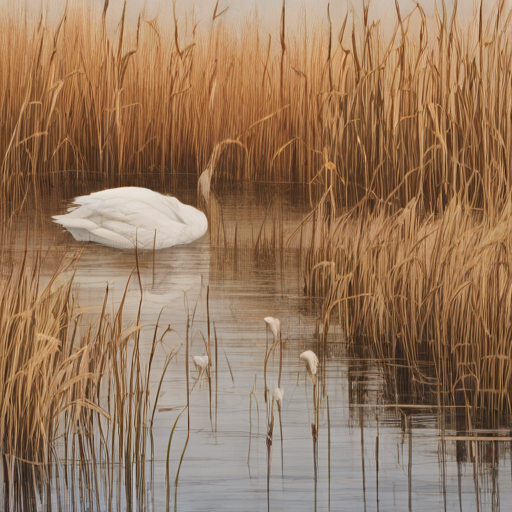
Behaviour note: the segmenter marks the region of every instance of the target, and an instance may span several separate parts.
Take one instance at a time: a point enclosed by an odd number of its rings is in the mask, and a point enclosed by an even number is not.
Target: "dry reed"
[[[459,25],[456,5],[451,15],[442,1],[431,28],[420,5],[406,18],[397,7],[395,30],[389,38],[371,21],[366,3],[360,25],[346,18],[334,42],[330,14],[328,35],[317,27],[306,37],[286,27],[286,10],[283,2],[278,49],[259,31],[257,20],[247,21],[243,36],[224,24],[215,10],[208,33],[175,19],[173,30],[165,31],[159,21],[140,18],[135,28],[126,25],[124,12],[115,36],[105,29],[105,12],[81,15],[71,6],[59,25],[26,21],[20,13],[7,12],[0,19],[0,200],[3,220],[28,199],[36,201],[45,188],[74,178],[78,186],[97,179],[104,185],[120,185],[154,171],[163,177],[173,173],[202,172],[218,142],[232,138],[245,148],[224,153],[212,181],[224,184],[228,179],[303,183],[308,185],[312,202],[321,199],[313,214],[305,265],[309,293],[324,296],[324,337],[333,313],[337,313],[349,340],[370,339],[379,358],[405,360],[416,385],[436,387],[443,403],[467,406],[470,422],[482,411],[493,418],[512,411],[510,395],[512,262],[510,258],[512,139],[512,20],[501,0],[490,18],[484,19],[481,12],[465,30]],[[12,283],[9,302],[3,299],[1,321],[12,327],[2,331],[17,340],[29,329],[35,352],[19,353],[19,342],[0,352],[23,358],[3,384],[12,390],[15,383],[33,388],[34,373],[26,369],[40,358],[47,374],[74,354],[64,340],[70,322],[66,287],[40,295],[16,291]],[[53,379],[56,404],[37,394],[27,403],[19,398],[2,402],[2,442],[16,442],[2,447],[2,452],[46,463],[49,456],[46,435],[54,436],[57,412],[70,402],[58,402],[73,392]],[[133,417],[146,417],[148,403],[122,401],[144,388],[136,349],[128,382],[117,376],[119,408],[109,411],[125,434],[111,452],[140,456],[143,423],[134,426]],[[26,424],[27,431],[6,435],[31,402],[45,404],[47,426]],[[97,377],[76,359],[61,369],[72,374],[73,388],[95,389]],[[82,396],[66,414],[101,415]],[[263,253],[283,237],[278,233],[270,242],[257,237],[254,250]],[[50,313],[40,325],[27,321],[36,307]],[[119,341],[122,331],[114,323],[110,328]],[[36,287],[29,273],[21,281]]]
[[[324,337],[334,314],[339,319],[349,342],[360,343],[365,340],[374,345],[374,358],[406,365],[411,385],[421,389],[431,389],[440,395],[441,405],[461,405],[467,407],[470,414],[469,426],[483,416],[492,422],[511,412],[512,330],[512,237],[512,203],[508,203],[497,216],[476,213],[453,198],[441,216],[425,216],[417,199],[391,216],[383,206],[370,213],[355,208],[331,222],[317,220],[317,230],[306,259],[309,292],[323,296]]]
[[[246,22],[242,35],[222,22],[215,13],[207,31],[196,31],[193,22],[175,19],[174,30],[164,30],[158,19],[148,20],[141,16],[135,26],[128,26],[123,15],[116,33],[110,35],[99,12],[80,13],[71,5],[58,25],[25,21],[22,12],[7,12],[0,20],[0,185],[4,215],[31,193],[31,184],[45,187],[73,177],[79,184],[98,178],[103,184],[119,185],[155,170],[162,175],[203,171],[216,144],[228,138],[240,140],[249,156],[233,150],[222,157],[216,180],[222,182],[229,178],[311,184],[311,193],[332,187],[337,205],[352,206],[366,196],[399,208],[415,197],[427,211],[442,210],[454,196],[460,196],[473,207],[496,209],[510,192],[512,83],[511,21],[501,0],[490,18],[477,17],[466,30],[459,26],[455,6],[453,17],[442,3],[432,28],[419,6],[406,18],[397,10],[395,31],[386,36],[377,23],[371,23],[367,5],[361,23],[345,19],[336,41],[328,12],[329,34],[317,26],[304,35],[287,27],[283,2],[279,49],[260,32],[257,18]]]
[[[161,382],[155,397],[150,400],[149,385],[152,363],[161,341],[170,329],[159,330],[156,325],[147,364],[144,369],[139,350],[140,324],[129,327],[123,325],[123,301],[113,316],[106,313],[107,294],[100,315],[93,323],[85,324],[80,309],[75,309],[72,291],[73,274],[60,269],[45,286],[41,286],[40,261],[37,257],[29,266],[26,252],[22,262],[15,267],[10,277],[1,282],[0,317],[0,448],[4,489],[4,509],[13,511],[50,506],[55,499],[73,510],[100,509],[119,509],[128,510],[144,508],[149,495],[147,470],[154,455],[147,453]],[[175,351],[165,356],[162,379]]]
[[[57,273],[43,289],[39,291],[39,261],[32,268],[28,268],[26,252],[22,262],[0,286],[0,354],[0,438],[4,477],[6,481],[5,510],[16,510],[16,503],[32,502],[38,475],[52,474],[50,466],[56,449],[55,442],[61,431],[61,424],[65,415],[70,426],[94,412],[108,415],[94,403],[90,391],[97,386],[98,375],[90,369],[88,364],[94,347],[85,340],[75,340],[77,326],[72,319],[71,279],[60,282]]]

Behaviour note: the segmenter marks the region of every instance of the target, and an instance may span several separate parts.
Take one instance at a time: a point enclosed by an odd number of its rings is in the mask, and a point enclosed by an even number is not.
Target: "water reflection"
[[[140,286],[136,274],[126,285],[135,266],[135,254],[91,244],[81,245],[41,216],[37,230],[29,227],[31,246],[49,248],[48,267],[65,254],[68,259],[81,252],[75,275],[77,305],[83,309],[99,306],[108,287],[108,308],[114,312],[127,290],[123,321],[127,327],[136,323],[142,285],[141,332],[141,355],[147,363],[156,322],[162,331],[171,328],[154,362],[150,385],[153,398],[157,392],[166,354],[186,341],[187,321],[191,319],[189,363],[193,355],[203,355],[209,327],[212,344],[212,375],[195,385],[190,396],[190,437],[180,472],[176,504],[178,510],[203,511],[267,510],[267,453],[263,372],[263,361],[273,339],[262,319],[267,316],[281,318],[283,342],[281,386],[285,390],[281,408],[282,430],[274,427],[269,490],[269,510],[465,510],[505,510],[512,495],[511,451],[512,439],[508,429],[474,430],[463,411],[444,408],[425,384],[415,380],[396,353],[385,369],[377,364],[368,343],[346,345],[338,327],[332,325],[325,344],[317,321],[319,304],[303,295],[296,250],[254,251],[248,243],[256,238],[267,208],[256,202],[241,207],[235,196],[223,198],[223,217],[229,237],[247,240],[247,248],[240,242],[237,250],[213,246],[208,236],[192,244],[151,253],[139,253]],[[126,510],[133,499],[133,509],[156,511],[167,509],[166,456],[172,429],[187,400],[184,347],[171,362],[162,383],[152,434],[148,439],[148,464],[144,474],[146,494],[136,487],[126,491],[126,471],[110,484],[115,488],[112,510]],[[52,485],[42,495],[58,510],[107,510],[103,496],[96,502],[80,501],[79,489],[72,484],[81,478],[74,462],[61,457]],[[188,433],[186,414],[179,418],[173,435],[169,471],[173,483]],[[298,356],[306,350],[314,350],[320,358],[318,412],[313,405],[312,384]],[[272,391],[279,381],[279,350],[269,358],[267,378]],[[284,238],[302,212],[288,209],[284,220],[274,221]],[[25,223],[21,222],[18,239],[9,255],[14,261],[24,246]],[[199,374],[191,369],[188,382],[191,390]],[[317,440],[313,451],[311,423],[316,425]],[[84,327],[93,315],[83,317]],[[94,492],[102,494],[101,484]]]

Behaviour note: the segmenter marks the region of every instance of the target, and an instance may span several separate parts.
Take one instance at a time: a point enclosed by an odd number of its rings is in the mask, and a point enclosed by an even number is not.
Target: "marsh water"
[[[454,413],[442,410],[430,399],[406,400],[392,393],[397,389],[363,347],[348,346],[336,324],[331,327],[325,348],[321,343],[320,302],[305,295],[298,250],[284,242],[302,218],[307,205],[297,205],[298,191],[281,186],[263,195],[257,190],[239,191],[219,194],[223,226],[192,244],[138,255],[142,290],[141,328],[141,355],[147,358],[156,324],[172,328],[159,346],[150,381],[154,398],[160,381],[165,354],[181,347],[164,375],[152,433],[152,450],[148,458],[146,510],[166,510],[166,453],[172,428],[187,399],[185,352],[186,325],[193,315],[190,342],[190,433],[177,484],[176,509],[183,511],[292,511],[441,510],[486,511],[509,510],[512,494],[511,434],[507,428],[468,433],[455,427]],[[128,290],[123,318],[127,326],[135,325],[141,296],[138,279],[128,280],[135,266],[135,253],[76,242],[49,218],[65,210],[65,200],[48,197],[18,221],[13,232],[11,256],[20,259],[28,236],[28,248],[46,253],[48,276],[55,261],[77,257],[74,292],[77,307],[89,309],[91,319],[102,304],[108,289],[107,309],[114,311]],[[268,316],[280,318],[284,342],[281,387],[284,391],[282,411],[282,440],[277,421],[273,433],[269,492],[267,496],[267,432],[262,364],[273,337],[263,319]],[[318,442],[318,471],[315,477],[311,424],[313,420],[312,384],[298,355],[307,349],[317,352],[321,361],[322,399],[320,403]],[[207,307],[212,335],[216,334],[216,360],[210,381],[197,375],[191,356],[205,354],[203,337],[207,337]],[[187,435],[187,416],[180,417],[172,442],[170,470],[173,483]],[[96,504],[70,497],[69,491],[53,489],[52,501],[64,510],[96,510]],[[270,358],[267,379],[272,390],[277,382],[279,357]],[[184,190],[179,198],[192,203],[195,190]],[[255,252],[254,244],[264,238],[270,241]],[[59,463],[67,472],[71,463],[63,460]],[[175,491],[172,484],[172,507]]]

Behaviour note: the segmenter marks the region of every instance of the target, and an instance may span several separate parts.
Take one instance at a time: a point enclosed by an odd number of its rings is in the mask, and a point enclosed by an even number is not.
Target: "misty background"
[[[396,13],[395,0],[377,0],[366,2],[362,0],[286,0],[286,28],[292,32],[305,26],[328,26],[327,9],[329,4],[333,29],[337,31],[348,11],[357,26],[361,20],[364,2],[370,4],[370,20],[380,22],[384,30],[393,28],[396,21]],[[243,31],[245,20],[253,20],[256,12],[262,32],[278,35],[282,4],[282,0],[219,0],[217,13],[225,11],[219,19],[231,27],[237,27]],[[158,18],[159,27],[165,29],[166,24],[173,27],[173,0],[126,0],[126,13],[128,22],[136,22],[141,13],[146,20]],[[38,17],[42,14],[49,20],[58,20],[65,11],[66,0],[0,0],[2,10],[25,10],[30,15]],[[210,25],[217,0],[176,0],[175,11],[179,22],[193,21],[198,23],[199,29],[206,28]],[[438,10],[442,11],[442,2],[438,0],[397,0],[403,18],[414,10],[418,3],[428,17],[434,24],[436,5]],[[480,8],[480,0],[459,0],[457,6],[459,23],[464,29],[477,15]],[[115,30],[121,16],[125,0],[109,0],[107,22],[111,30]],[[94,10],[101,13],[105,0],[69,0],[70,5],[89,11]],[[492,16],[501,0],[482,0],[483,12],[486,17]],[[506,16],[511,11],[512,0],[503,0]],[[445,0],[446,10],[451,13],[455,0]]]

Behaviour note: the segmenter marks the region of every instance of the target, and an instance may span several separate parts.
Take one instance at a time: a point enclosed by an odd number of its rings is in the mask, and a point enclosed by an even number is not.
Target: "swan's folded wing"
[[[77,241],[92,241],[113,247],[126,249],[134,247],[134,242],[120,233],[103,228],[91,220],[67,215],[52,216],[56,223],[60,224],[68,230]]]
[[[103,215],[109,215],[114,220],[124,220],[119,215],[130,217],[130,222],[136,221],[138,225],[144,225],[149,220],[151,226],[153,222],[166,222],[168,219],[185,225],[185,222],[181,215],[181,210],[184,205],[176,197],[166,196],[147,189],[135,187],[121,187],[123,188],[112,189],[96,192],[88,196],[75,197],[74,204],[86,206],[91,212],[95,211]],[[78,215],[79,208],[71,210],[70,214]]]
[[[177,198],[165,196],[146,189],[129,187],[125,188],[105,190],[86,196],[77,197],[74,202],[74,207],[65,215],[54,216],[54,220],[68,229],[75,239],[82,241],[92,241],[113,247],[128,249],[136,245],[141,249],[163,248],[188,243],[203,235],[207,228],[207,221],[205,215],[194,208],[183,204]]]
[[[152,228],[138,227],[128,223],[115,221],[110,221],[104,223],[102,227],[110,232],[119,234],[128,239],[133,247],[136,243],[140,249],[151,249],[154,247],[158,249],[188,242],[188,229],[186,225],[172,221],[167,221],[164,228]]]
[[[132,241],[131,239],[121,234],[102,227],[99,227],[95,229],[90,231],[89,236],[89,241],[95,242],[104,245],[120,249],[131,249],[135,247],[135,240]]]
[[[151,226],[152,229],[166,228],[170,222],[185,225],[184,221],[178,213],[174,212],[169,208],[168,210],[155,208],[154,206],[138,199],[133,199],[128,202],[122,198],[113,198],[111,199],[88,201],[71,211],[66,215],[70,217],[88,219],[100,226],[104,226],[109,222],[116,222],[128,224],[137,227],[144,227]]]
[[[73,217],[69,215],[56,215],[52,217],[56,223],[60,224],[68,229],[71,228],[85,229],[87,230],[94,229],[98,227],[98,225],[87,218]]]

